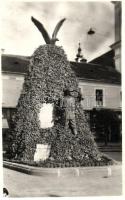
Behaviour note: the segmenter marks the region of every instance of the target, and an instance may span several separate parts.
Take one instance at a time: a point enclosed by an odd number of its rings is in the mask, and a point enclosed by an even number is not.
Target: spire
[[[81,44],[79,42],[78,53],[76,55],[76,59],[75,57],[76,62],[86,62],[87,60],[83,57],[82,52],[81,45],[80,47]]]

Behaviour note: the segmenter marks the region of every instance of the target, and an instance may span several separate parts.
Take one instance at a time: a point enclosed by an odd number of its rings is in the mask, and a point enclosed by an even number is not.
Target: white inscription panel
[[[50,103],[46,103],[42,104],[42,107],[41,107],[39,115],[40,125],[41,128],[49,128],[53,127],[54,124],[53,119],[53,109],[54,105]]]
[[[46,160],[49,156],[50,150],[50,145],[45,144],[47,145],[39,144],[37,144],[36,151],[34,155],[34,161],[37,162]]]

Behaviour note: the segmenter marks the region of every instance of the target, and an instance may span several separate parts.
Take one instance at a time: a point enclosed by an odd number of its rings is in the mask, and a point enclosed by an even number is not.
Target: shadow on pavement
[[[61,196],[53,194],[50,194],[46,196],[50,197],[61,197]]]

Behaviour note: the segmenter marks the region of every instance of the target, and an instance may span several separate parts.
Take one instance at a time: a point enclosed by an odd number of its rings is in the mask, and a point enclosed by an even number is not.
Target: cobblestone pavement
[[[61,197],[76,196],[118,196],[122,194],[122,179],[121,168],[118,167],[118,169],[114,171],[110,177],[106,178],[105,174],[102,170],[102,174],[97,171],[93,173],[86,173],[81,176],[67,176],[53,177],[52,175],[46,176],[39,176],[41,177],[30,175],[24,174],[16,171],[4,168],[4,186],[9,190],[10,196],[11,197],[58,197],[63,196]]]

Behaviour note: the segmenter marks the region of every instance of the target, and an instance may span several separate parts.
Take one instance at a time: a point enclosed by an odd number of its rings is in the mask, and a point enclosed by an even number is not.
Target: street
[[[122,162],[122,152],[105,152],[105,154],[106,154],[112,158],[113,159],[119,162]]]
[[[120,169],[118,165],[118,169],[114,170],[111,176],[110,177],[106,177],[104,172],[100,173],[94,171],[94,173],[90,173],[89,171],[81,176],[64,176],[56,177],[51,175],[47,176],[38,176],[28,175],[23,173],[8,169],[4,168],[4,187],[6,187],[9,191],[10,195],[8,196],[13,197],[52,197],[81,196],[117,196],[121,195],[122,191],[122,180],[121,167]]]

